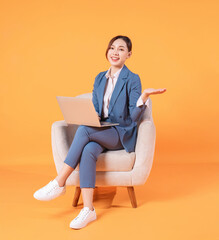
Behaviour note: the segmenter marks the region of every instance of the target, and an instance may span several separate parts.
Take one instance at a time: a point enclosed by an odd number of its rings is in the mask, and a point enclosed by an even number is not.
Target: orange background
[[[6,0],[0,2],[0,94],[1,110],[0,126],[1,176],[5,178],[1,186],[9,200],[10,193],[7,187],[14,190],[18,195],[27,191],[15,189],[12,179],[16,179],[22,187],[29,180],[28,197],[19,201],[19,205],[24,204],[29,210],[36,209],[38,204],[40,213],[44,211],[41,205],[32,198],[33,188],[32,184],[34,178],[36,189],[50,180],[44,173],[43,177],[36,174],[43,164],[49,170],[53,166],[49,176],[54,176],[55,172],[51,147],[51,126],[53,122],[63,118],[56,99],[56,95],[73,96],[92,91],[95,76],[100,72],[109,69],[109,64],[105,57],[105,50],[110,39],[119,34],[130,36],[133,44],[133,55],[126,63],[130,70],[139,74],[143,88],[167,88],[167,93],[151,96],[153,107],[153,116],[157,132],[156,137],[155,164],[146,186],[144,199],[149,199],[150,203],[145,211],[153,217],[153,227],[149,220],[145,223],[151,230],[151,239],[188,239],[188,235],[195,239],[218,239],[219,234],[215,227],[217,222],[214,212],[218,202],[218,192],[216,188],[218,181],[218,139],[219,129],[218,125],[219,109],[218,95],[219,65],[219,3],[215,0],[184,0],[172,1],[164,0],[146,1],[138,0],[134,1],[128,0],[108,1],[104,0],[80,1],[42,1]],[[157,219],[165,230],[165,218],[169,213],[172,217],[171,221],[175,232],[160,236],[156,226]],[[204,214],[207,223],[203,223],[200,217],[188,215],[184,216],[185,208],[193,211],[196,205],[196,213],[203,212],[202,206],[210,205],[213,209],[205,209]],[[174,219],[182,219],[189,232],[183,233],[177,227]],[[45,212],[37,217],[40,230]],[[52,207],[49,219],[60,216],[54,213],[53,205],[48,205]],[[196,227],[187,227],[188,218],[193,223],[197,221]],[[159,188],[160,192],[167,190],[165,197],[155,193]],[[67,228],[71,215],[63,224],[63,229]],[[167,205],[158,206],[155,202],[167,201]],[[159,219],[165,207],[167,209],[164,219]],[[199,184],[204,185],[206,191],[199,192]],[[139,187],[137,196],[141,196],[143,188]],[[16,209],[17,218],[23,213]],[[20,226],[16,229],[20,233],[24,231]],[[191,166],[187,169],[186,164],[200,164]],[[187,196],[197,191],[197,196]],[[21,220],[22,226],[26,225],[26,220]],[[170,202],[176,198],[180,198],[178,202]],[[211,229],[212,235],[208,235],[207,229]],[[214,199],[213,203],[207,202],[209,198]],[[15,166],[13,171],[6,166]],[[6,217],[9,215],[2,205]],[[131,237],[124,232],[121,236]],[[11,211],[10,220],[15,217]],[[115,222],[116,214],[110,221]],[[10,206],[18,206],[13,201]],[[57,217],[57,227],[61,221]],[[122,201],[118,196],[118,205]],[[184,195],[187,202],[181,199]],[[203,234],[198,235],[200,228]],[[36,182],[41,177],[41,183]],[[25,172],[22,168],[27,165]],[[213,220],[208,226],[209,219]],[[189,234],[194,230],[195,235]],[[128,202],[128,195],[124,197]],[[167,183],[162,185],[160,181]],[[130,226],[135,223],[129,222]],[[129,211],[134,209],[123,209]]]
[[[120,34],[129,36],[133,43],[133,56],[125,63],[130,69],[141,77],[142,87],[167,88],[167,92],[162,95],[152,96],[153,106],[153,115],[157,131],[157,143],[156,148],[166,152],[175,152],[179,153],[199,151],[211,152],[217,150],[219,108],[218,106],[219,46],[219,30],[218,1],[132,1],[99,1],[3,1],[0,12],[1,34],[1,86],[0,90],[1,102],[1,153],[3,157],[0,161],[16,162],[25,161],[18,156],[45,155],[51,155],[50,137],[51,125],[54,121],[64,119],[56,101],[56,95],[73,96],[92,91],[95,76],[100,72],[108,69],[109,64],[105,58],[105,50],[110,39],[114,36]],[[219,161],[212,155],[212,160]]]

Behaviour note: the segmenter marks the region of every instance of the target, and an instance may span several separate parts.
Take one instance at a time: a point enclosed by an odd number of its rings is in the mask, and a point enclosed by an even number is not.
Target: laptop
[[[105,127],[119,125],[119,123],[114,123],[110,122],[102,121],[99,120],[98,115],[94,107],[92,100],[89,98],[68,97],[61,96],[56,96],[58,103],[60,107],[65,120],[67,124],[71,124],[84,125],[98,127]]]

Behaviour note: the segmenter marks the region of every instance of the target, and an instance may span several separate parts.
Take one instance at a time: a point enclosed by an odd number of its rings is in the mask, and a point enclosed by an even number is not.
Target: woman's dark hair
[[[107,59],[107,55],[110,48],[114,41],[121,38],[122,39],[125,41],[129,52],[132,50],[132,43],[130,39],[131,38],[129,38],[126,36],[125,36],[120,35],[116,36],[110,40],[110,41],[107,48],[106,52],[105,54]]]

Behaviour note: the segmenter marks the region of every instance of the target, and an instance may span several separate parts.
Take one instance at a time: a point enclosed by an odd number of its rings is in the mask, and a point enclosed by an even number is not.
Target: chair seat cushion
[[[118,172],[127,171],[131,171],[134,165],[135,159],[135,152],[132,152],[128,153],[123,149],[121,150],[108,150],[100,154],[98,157],[96,165],[96,171],[113,171]],[[79,164],[78,164],[75,170],[79,170]]]

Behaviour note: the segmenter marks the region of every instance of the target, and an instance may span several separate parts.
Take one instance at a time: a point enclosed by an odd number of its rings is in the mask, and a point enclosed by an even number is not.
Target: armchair
[[[143,185],[146,181],[151,170],[154,156],[156,132],[152,116],[152,105],[150,97],[149,99],[149,108],[147,107],[141,119],[138,124],[137,142],[136,143],[135,152],[128,153],[124,149],[120,150],[107,151],[100,154],[97,160],[96,169],[96,187],[101,186],[122,186],[127,188],[131,203],[133,208],[137,207],[137,204],[134,190],[134,186],[139,185]],[[69,125],[63,120],[61,121],[57,121],[52,124],[51,132],[52,150],[57,173],[59,173],[61,169],[76,131],[79,125]],[[76,168],[68,178],[66,182],[67,185],[72,185],[76,186],[73,202],[73,206],[77,206],[81,191],[79,185],[79,163]],[[76,96],[82,98],[92,98],[92,93],[89,93]]]

